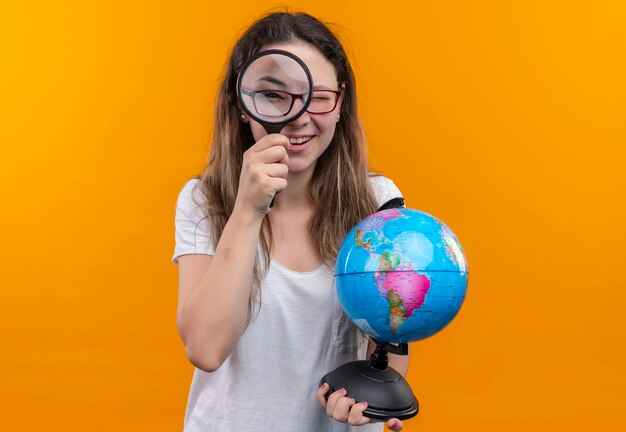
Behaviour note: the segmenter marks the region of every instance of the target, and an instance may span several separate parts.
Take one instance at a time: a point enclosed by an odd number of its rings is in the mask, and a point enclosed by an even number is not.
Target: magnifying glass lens
[[[289,122],[300,116],[310,101],[311,95],[311,86],[310,75],[303,64],[291,56],[280,53],[266,53],[253,60],[242,72],[239,83],[239,97],[245,111],[257,121],[275,124]]]

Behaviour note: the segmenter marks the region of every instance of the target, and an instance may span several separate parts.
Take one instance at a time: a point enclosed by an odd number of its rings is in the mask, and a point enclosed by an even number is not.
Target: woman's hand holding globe
[[[327,401],[324,397],[329,388],[328,384],[323,384],[316,393],[318,401],[322,407],[326,409],[327,415],[337,421],[349,424],[355,426],[361,426],[370,423],[379,422],[379,420],[372,420],[362,414],[368,406],[366,402],[361,402],[357,403],[354,399],[347,397],[347,393],[345,389],[341,389],[336,391],[329,396]],[[392,431],[397,432],[402,430],[403,425],[400,420],[393,418],[386,422],[387,427]]]

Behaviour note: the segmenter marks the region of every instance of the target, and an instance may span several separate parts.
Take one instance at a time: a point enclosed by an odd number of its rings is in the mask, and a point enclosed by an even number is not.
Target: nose
[[[305,111],[304,113],[297,118],[289,122],[288,125],[293,127],[294,128],[300,128],[310,123],[310,118],[309,113]]]

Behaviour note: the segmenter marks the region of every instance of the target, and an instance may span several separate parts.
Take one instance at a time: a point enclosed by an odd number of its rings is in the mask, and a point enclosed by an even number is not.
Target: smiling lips
[[[296,145],[300,145],[305,143],[312,139],[314,137],[312,136],[306,136],[304,137],[295,137],[289,138],[290,145],[291,144]]]

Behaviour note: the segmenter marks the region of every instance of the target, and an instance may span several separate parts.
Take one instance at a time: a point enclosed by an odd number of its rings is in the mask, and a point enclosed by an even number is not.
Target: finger
[[[258,161],[265,163],[279,163],[288,164],[288,156],[286,148],[281,146],[273,146],[261,152],[257,153]]]
[[[326,410],[327,414],[329,417],[333,417],[334,410],[337,403],[340,399],[346,395],[347,391],[345,389],[341,389],[332,393],[329,397],[326,406]]]
[[[350,409],[355,403],[355,400],[347,397],[341,397],[337,402],[334,409],[333,413],[332,418],[338,421],[347,423],[349,419]]]
[[[278,178],[287,178],[289,170],[288,166],[286,164],[278,163],[273,163],[271,164],[267,164],[265,169],[267,174],[271,177]]]
[[[248,149],[253,152],[261,152],[269,148],[277,146],[289,147],[289,139],[285,135],[277,134],[270,134],[263,137],[252,146]]]
[[[271,181],[270,186],[273,190],[274,191],[272,196],[273,196],[277,193],[283,191],[287,186],[287,181],[283,178],[272,178]]]
[[[402,430],[403,426],[402,422],[397,419],[393,418],[387,421],[387,427],[392,431],[397,432]]]
[[[349,425],[361,426],[370,422],[370,419],[364,416],[363,413],[368,406],[367,402],[361,402],[353,405],[350,410],[348,421]]]
[[[325,408],[327,403],[325,396],[329,389],[329,385],[325,382],[316,392],[316,397],[321,407]]]

